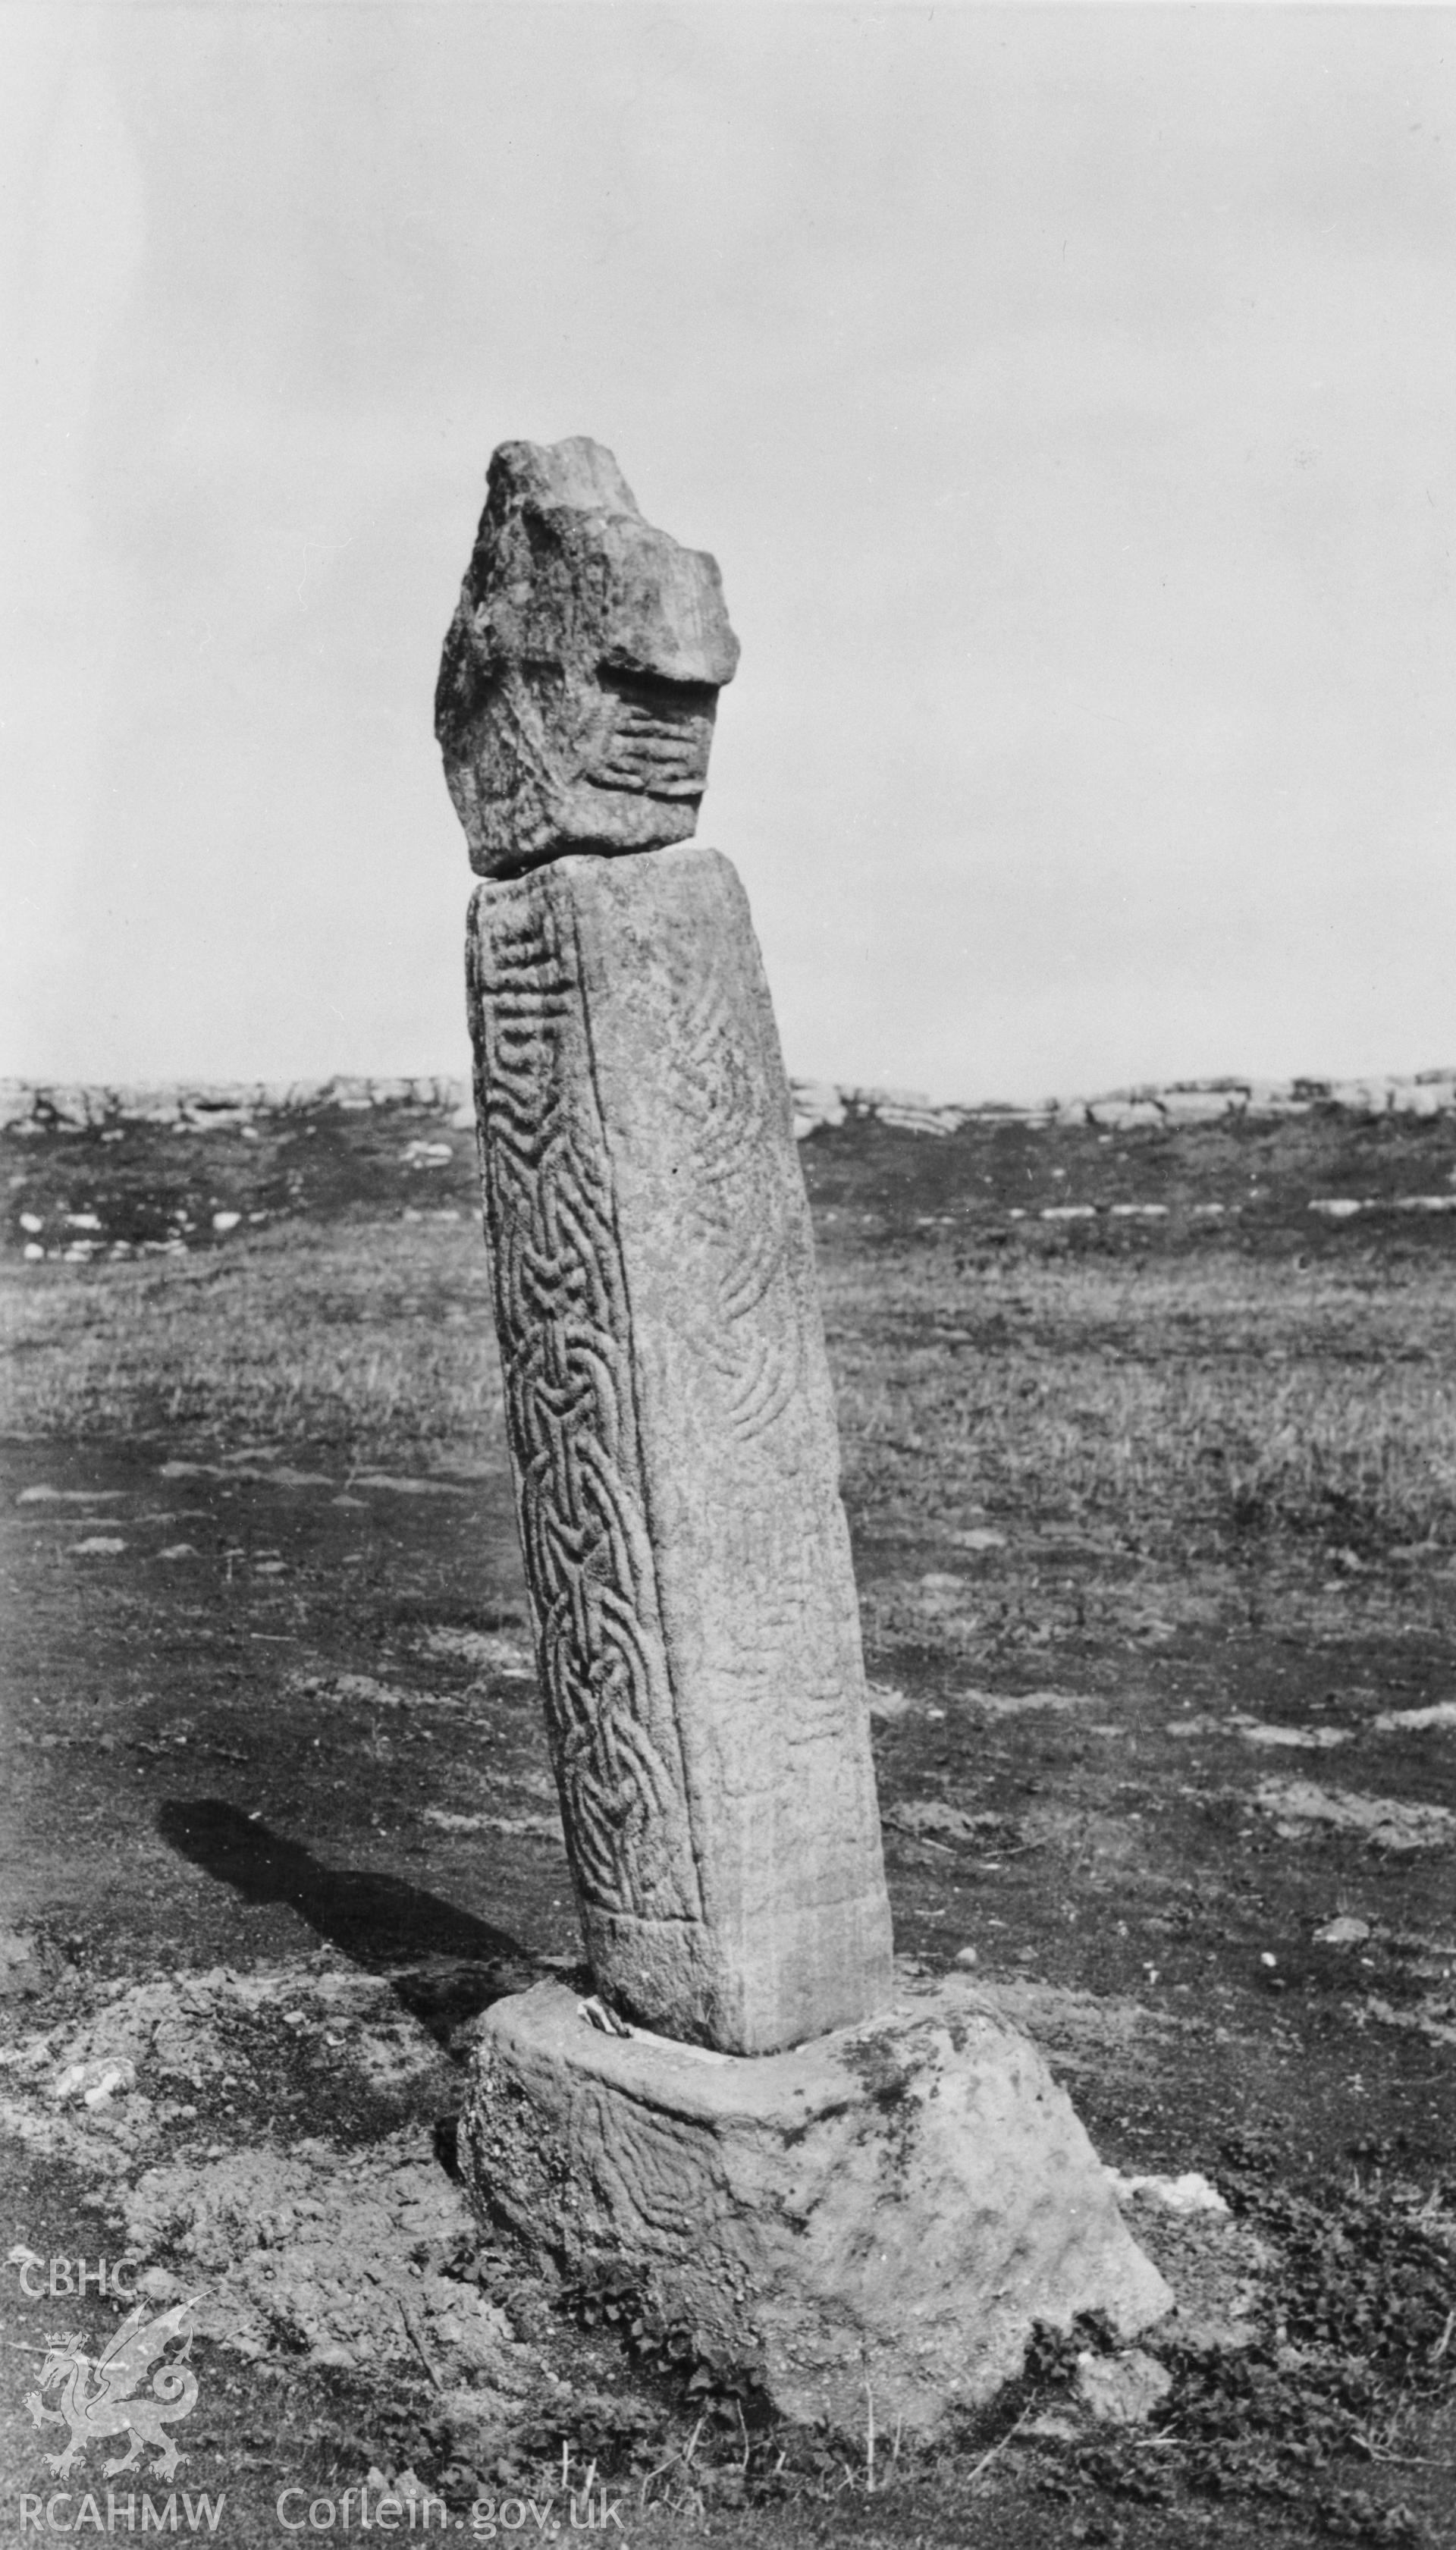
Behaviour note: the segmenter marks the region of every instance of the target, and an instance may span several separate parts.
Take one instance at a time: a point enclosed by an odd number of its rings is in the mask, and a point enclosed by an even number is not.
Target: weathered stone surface
[[[768,2051],[868,2014],[891,1998],[891,1948],[857,1615],[806,1202],[772,1010],[741,886],[716,851],[683,845],[643,859],[570,858],[478,890],[472,911],[470,976],[485,1203],[522,1537],[569,1855],[597,1987],[642,2024],[743,2053]]]
[[[707,777],[718,691],[732,675],[739,650],[727,620],[717,564],[645,523],[611,453],[585,437],[553,444],[504,443],[490,462],[487,502],[441,661],[435,716],[448,783],[477,872],[491,877],[517,873],[571,849],[631,852],[690,837]]]
[[[508,2222],[537,2252],[575,2269],[623,2265],[656,2312],[693,2330],[719,2358],[758,2365],[781,2411],[863,2430],[869,2383],[877,2424],[932,2435],[954,2408],[984,2401],[1018,2372],[1035,2320],[1068,2327],[1077,2312],[1099,2307],[1129,2337],[1171,2308],[1173,2294],[1132,2241],[1089,2139],[1037,2052],[958,1983],[909,1997],[882,2018],[780,2055],[742,2061],[636,2035],[618,2040],[588,2026],[572,1994],[548,1984],[495,2005],[484,2017],[459,2147],[476,2206]]]

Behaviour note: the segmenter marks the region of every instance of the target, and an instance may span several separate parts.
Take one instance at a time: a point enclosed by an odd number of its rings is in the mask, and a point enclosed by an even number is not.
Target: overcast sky
[[[63,6],[0,11],[6,390],[1,465],[7,992],[0,1071],[93,1079],[462,1069],[461,924],[470,876],[431,732],[434,676],[496,441],[589,433],[613,447],[648,518],[719,556],[743,661],[724,700],[699,836],[729,852],[747,883],[793,1071],[972,1096],[1031,1096],[1211,1071],[1407,1069],[1456,1059],[1456,646],[1453,641],[1452,14],[1433,10],[457,5]]]

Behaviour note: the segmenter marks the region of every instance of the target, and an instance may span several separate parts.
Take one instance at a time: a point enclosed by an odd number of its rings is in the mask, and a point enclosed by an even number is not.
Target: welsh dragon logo
[[[150,2474],[172,2479],[183,2457],[166,2428],[188,2415],[197,2401],[198,2383],[188,2364],[193,2336],[189,2328],[179,2354],[166,2361],[166,2349],[183,2335],[182,2323],[201,2296],[199,2292],[147,2320],[146,2304],[136,2305],[95,2360],[83,2353],[80,2335],[49,2335],[38,2387],[25,2401],[36,2425],[54,2423],[69,2426],[69,2441],[58,2454],[44,2456],[52,2474],[64,2477],[90,2442],[131,2433],[130,2450],[102,2465],[107,2478],[137,2465],[145,2445],[156,2451]],[[60,2408],[47,2407],[43,2395],[56,2385],[63,2385]],[[137,2396],[141,2384],[154,2364],[149,2396]]]

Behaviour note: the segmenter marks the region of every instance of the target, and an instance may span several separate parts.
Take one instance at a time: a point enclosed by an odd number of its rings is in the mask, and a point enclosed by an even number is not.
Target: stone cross
[[[692,843],[720,690],[737,662],[715,562],[646,525],[608,451],[576,438],[551,447],[506,443],[490,463],[487,504],[440,668],[436,730],[480,885],[470,911],[468,972],[484,1201],[522,1545],[568,1855],[596,1988],[629,2020],[740,2055],[767,2053],[874,2014],[892,1997],[891,1942],[856,1606],[808,1212],[771,1003],[741,885],[724,856]]]

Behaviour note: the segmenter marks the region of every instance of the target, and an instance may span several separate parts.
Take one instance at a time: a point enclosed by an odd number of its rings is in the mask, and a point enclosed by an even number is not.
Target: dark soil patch
[[[890,1696],[875,1733],[899,1950],[935,1974],[975,1951],[975,1975],[1047,2049],[1107,2160],[1127,2172],[1206,2172],[1274,2257],[1248,2348],[1177,2364],[1169,2411],[1121,2441],[1081,2421],[1053,2348],[1030,2386],[944,2452],[866,2465],[863,2443],[771,2432],[689,2344],[525,2289],[503,2250],[463,2258],[559,2380],[560,2401],[518,2401],[490,2451],[452,2420],[423,2361],[382,2381],[201,2345],[211,2454],[228,2476],[230,2541],[277,2541],[277,2490],[331,2493],[412,2467],[463,2506],[477,2489],[538,2491],[565,2448],[668,2510],[631,2519],[758,2541],[1220,2544],[1450,2538],[1456,2450],[1439,2320],[1456,2153],[1456,1850],[1392,1850],[1259,1802],[1277,1781],[1456,1811],[1456,1734],[1375,1726],[1375,1718],[1451,1698],[1456,1645],[1440,1514],[1414,1554],[1376,1520],[1213,1503],[1183,1551],[1062,1503],[1053,1469],[1019,1508],[970,1493],[965,1444],[936,1426],[938,1384],[1002,1356],[1019,1316],[997,1269],[1177,1261],[1193,1267],[1311,1258],[1356,1270],[1375,1311],[1404,1267],[1456,1245],[1450,1217],[1331,1224],[1308,1212],[1311,1196],[1434,1193],[1456,1170],[1456,1124],[1357,1123],[1325,1110],[1296,1124],[1122,1135],[975,1127],[942,1141],[866,1127],[818,1133],[804,1146],[829,1299],[865,1306],[851,1348],[881,1377],[890,1415],[861,1433],[852,1375],[840,1382],[872,1678]],[[271,2009],[247,2026],[234,2083],[167,2089],[198,2114],[160,2126],[159,2154],[318,2137],[365,2158],[398,2131],[432,2148],[479,2009],[579,1950],[537,1702],[522,1658],[525,1609],[503,1445],[480,1440],[474,1470],[357,1458],[342,1438],[226,1441],[194,1408],[174,1431],[12,1444],[4,1521],[10,1714],[3,1896],[11,2039],[83,2028],[111,1990],[228,1967],[246,1978],[328,1955],[381,1984],[429,2053],[408,2089],[367,2088]],[[14,1142],[12,1199],[61,1247],[65,1213],[96,1213],[103,1237],[245,1249],[250,1212],[356,1224],[358,1250],[401,1214],[474,1214],[470,1138],[422,1113],[333,1116],[239,1133],[38,1136]],[[18,2154],[6,2245],[94,2259],[108,2221],[84,2173]],[[42,2485],[28,2356],[7,2355],[5,2451],[17,2488]],[[1166,1202],[1166,1220],[1035,1221],[1057,1202]],[[26,2303],[9,2268],[13,2347],[39,2343],[58,2305]],[[114,2322],[94,2296],[59,2310],[86,2332]],[[105,1267],[46,1268],[43,1280],[105,1285]],[[449,1162],[414,1166],[405,1150],[439,1139]]]
[[[978,1121],[945,1137],[926,1137],[871,1122],[817,1128],[800,1147],[816,1209],[875,1216],[887,1234],[945,1227],[990,1245],[1129,1252],[1210,1247],[1221,1240],[1262,1253],[1338,1251],[1367,1244],[1372,1223],[1331,1221],[1310,1209],[1313,1199],[1372,1199],[1386,1208],[1377,1223],[1383,1246],[1450,1248],[1448,1218],[1396,1212],[1396,1198],[1449,1192],[1456,1175],[1456,1117],[1363,1117],[1323,1104],[1305,1117],[1108,1132],[1083,1125],[1037,1127]],[[1092,1219],[1045,1224],[1035,1219],[1044,1209],[1091,1208]],[[1115,1214],[1114,1207],[1158,1207],[1152,1222]]]
[[[473,1134],[455,1128],[444,1110],[410,1106],[351,1111],[327,1104],[257,1115],[247,1127],[201,1132],[134,1122],[58,1134],[10,1134],[3,1143],[9,1165],[5,1242],[11,1250],[38,1245],[51,1255],[78,1248],[96,1255],[128,1250],[207,1248],[277,1220],[386,1211],[475,1213]],[[214,1217],[234,1217],[219,1231]]]

